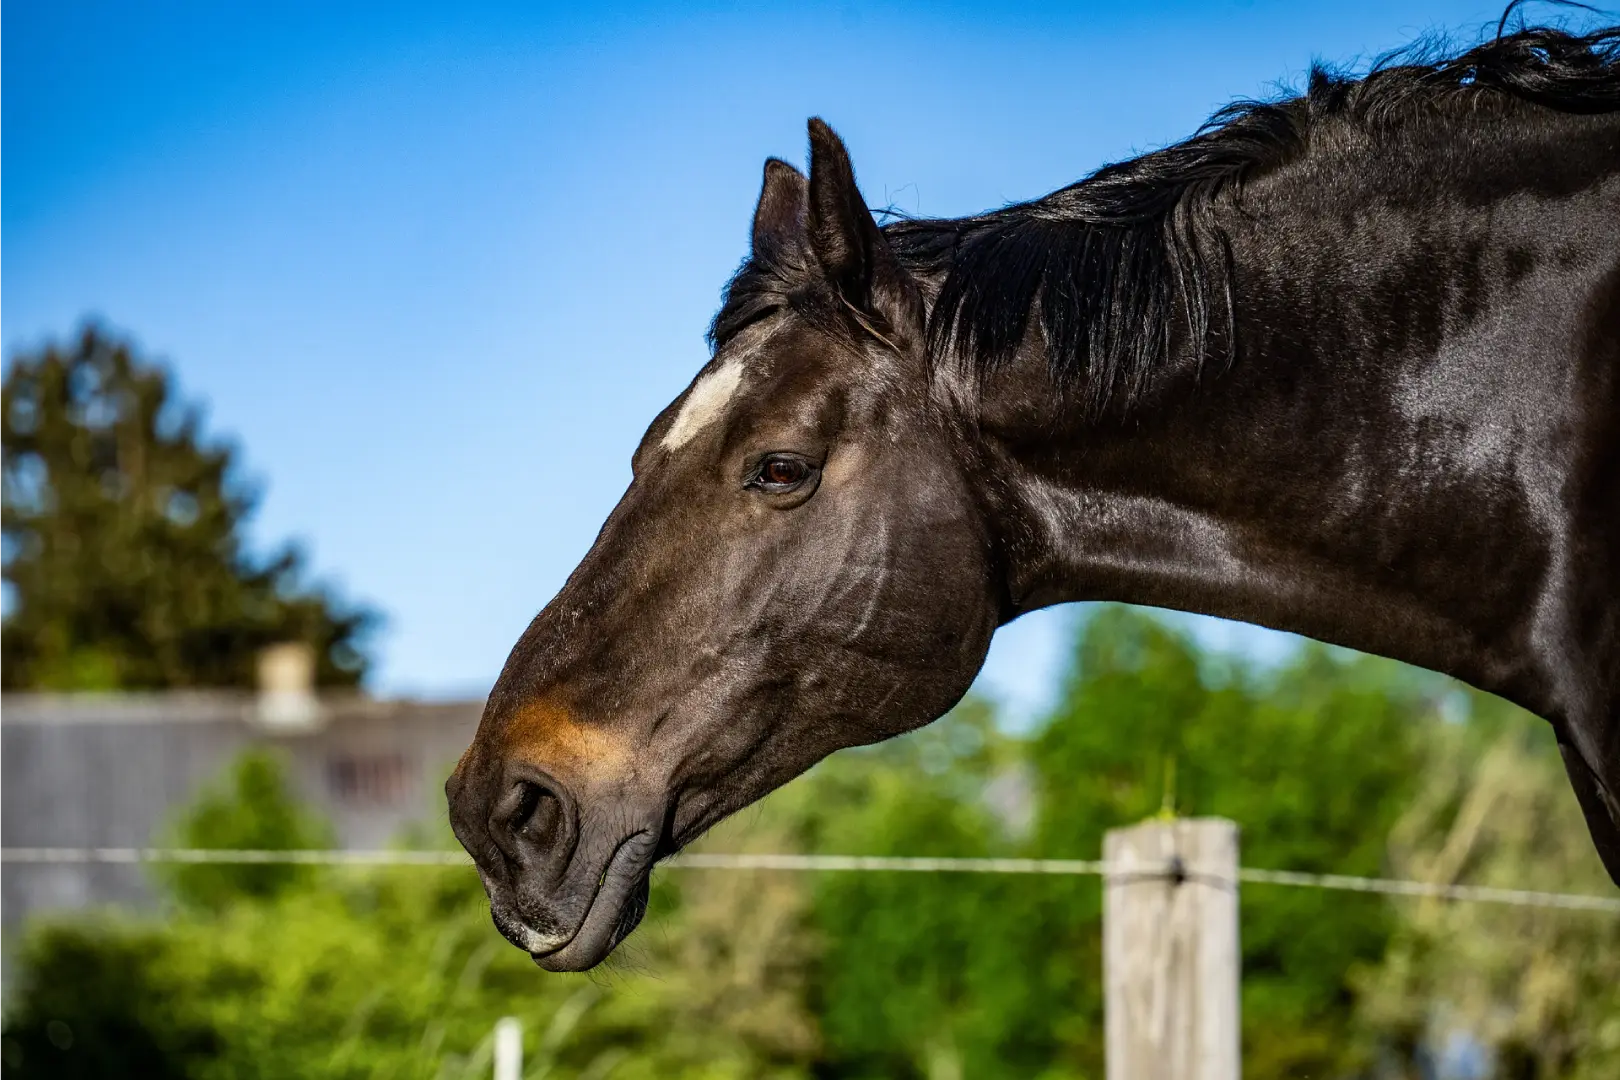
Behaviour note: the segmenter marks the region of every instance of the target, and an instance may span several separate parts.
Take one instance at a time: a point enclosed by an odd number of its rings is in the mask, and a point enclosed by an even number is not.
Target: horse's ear
[[[780,159],[770,158],[765,163],[762,189],[753,220],[752,245],[754,257],[767,261],[780,261],[785,254],[803,244],[805,237],[808,190],[808,181],[798,169]]]
[[[809,120],[811,164],[808,192],[807,231],[812,252],[833,287],[846,302],[863,314],[879,316],[895,332],[908,336],[921,331],[922,309],[920,294],[907,272],[899,264],[860,193],[847,151],[840,137],[820,118]]]

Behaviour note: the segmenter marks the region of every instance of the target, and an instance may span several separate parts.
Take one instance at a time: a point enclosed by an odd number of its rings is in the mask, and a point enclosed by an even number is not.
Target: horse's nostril
[[[540,783],[526,778],[514,783],[498,815],[504,828],[521,847],[544,849],[555,844],[562,838],[564,811],[563,801],[555,791]]]
[[[532,871],[554,872],[567,863],[575,840],[577,811],[566,790],[538,770],[525,763],[509,767],[498,795],[488,809],[486,842],[492,842],[506,859],[508,872],[525,873]]]
[[[545,789],[535,783],[521,780],[516,786],[517,790],[516,800],[512,810],[509,826],[514,833],[522,834],[527,831],[528,826],[545,793]]]
[[[555,838],[561,823],[562,803],[559,797],[549,789],[539,784],[525,783],[526,790],[519,805],[519,811],[513,818],[513,829],[521,836],[532,841],[543,842]]]

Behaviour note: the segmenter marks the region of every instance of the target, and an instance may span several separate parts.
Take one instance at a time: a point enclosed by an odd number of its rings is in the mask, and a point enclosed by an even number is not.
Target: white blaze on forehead
[[[740,385],[746,368],[741,357],[733,357],[698,379],[691,389],[673,423],[660,443],[667,450],[674,451],[724,414],[726,407]]]

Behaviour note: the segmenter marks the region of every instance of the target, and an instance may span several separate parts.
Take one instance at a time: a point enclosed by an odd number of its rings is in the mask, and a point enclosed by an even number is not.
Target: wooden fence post
[[[1231,820],[1210,818],[1151,821],[1108,832],[1105,838],[1104,944],[1106,1080],[1238,1080],[1240,1073],[1238,893],[1238,828]]]

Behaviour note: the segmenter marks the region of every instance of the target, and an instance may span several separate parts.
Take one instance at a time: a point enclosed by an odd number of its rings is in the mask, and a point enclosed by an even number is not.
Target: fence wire
[[[471,859],[463,852],[410,850],[236,850],[232,849],[11,847],[0,849],[0,862],[19,864],[140,864],[149,863],[322,865],[360,867],[408,866],[423,867],[470,867]],[[899,857],[792,854],[687,853],[664,860],[659,866],[675,869],[697,870],[823,872],[900,872],[1110,876],[1114,869],[1104,861],[1051,859]],[[1197,883],[1233,886],[1238,883],[1333,890],[1397,896],[1599,912],[1620,915],[1620,898],[1457,884],[1248,868],[1239,868],[1235,881],[1212,881],[1208,875],[1195,875]],[[1188,878],[1187,868],[1167,862],[1160,866],[1136,863],[1118,870],[1136,880],[1146,876]]]

